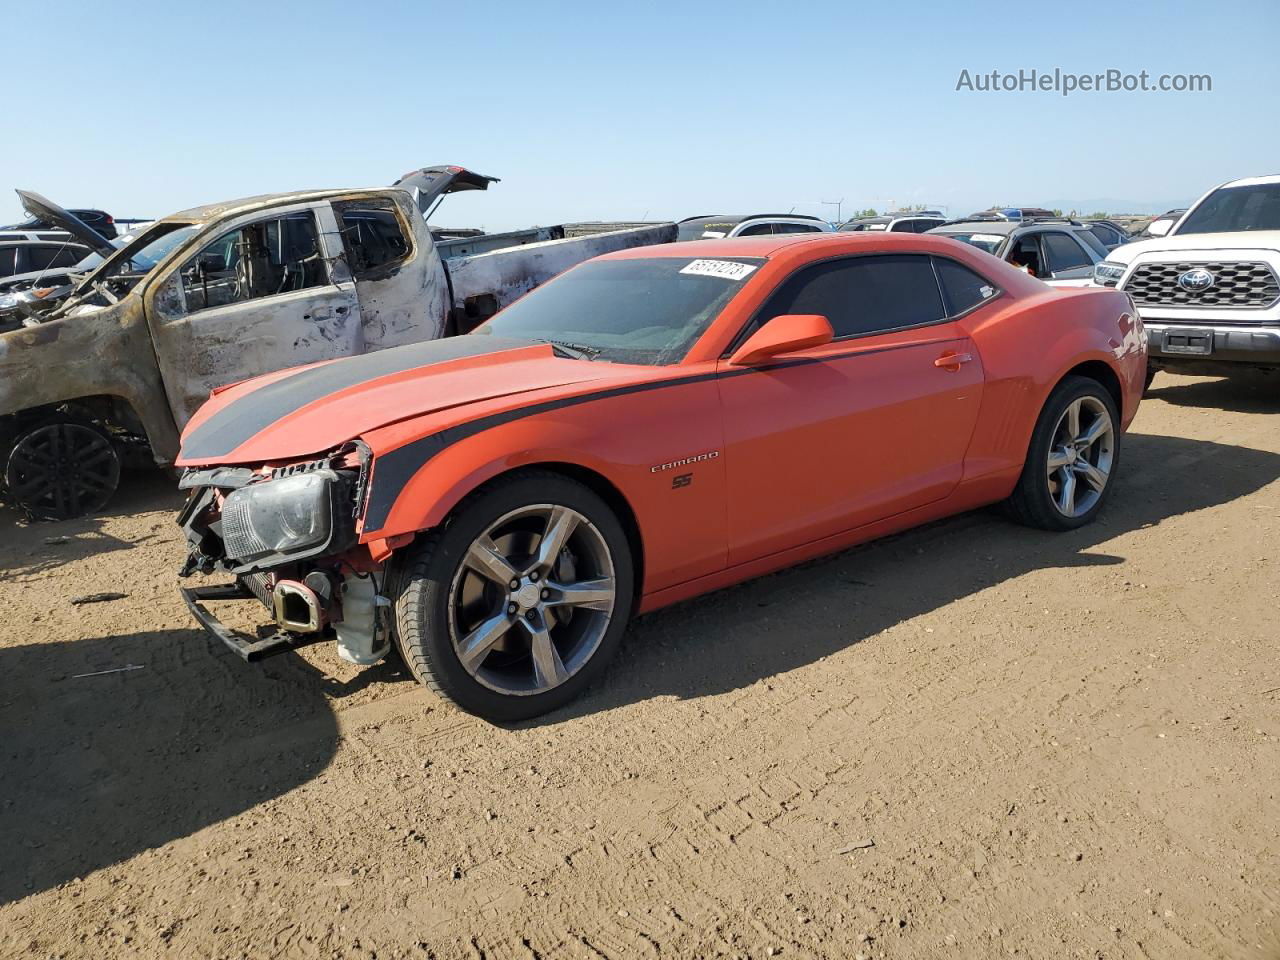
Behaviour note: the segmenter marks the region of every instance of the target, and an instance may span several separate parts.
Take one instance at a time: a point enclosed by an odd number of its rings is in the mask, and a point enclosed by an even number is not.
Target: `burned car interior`
[[[344,247],[352,274],[361,279],[384,275],[394,264],[408,256],[411,248],[394,203],[387,199],[365,199],[358,201],[341,201],[334,204],[340,223]]]
[[[189,260],[180,271],[187,309],[191,312],[324,285],[328,280],[314,215],[309,212],[299,212],[247,224],[221,235]]]

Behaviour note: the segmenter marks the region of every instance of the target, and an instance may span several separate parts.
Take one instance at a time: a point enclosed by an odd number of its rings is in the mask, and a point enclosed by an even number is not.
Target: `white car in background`
[[[837,228],[838,232],[861,232],[876,231],[922,233],[946,223],[947,219],[940,211],[899,211],[883,215],[855,218],[843,223]]]
[[[1181,217],[1167,234],[1115,248],[1094,270],[1095,284],[1120,288],[1135,300],[1148,333],[1151,373],[1163,368],[1194,374],[1221,375],[1247,367],[1280,370],[1280,174],[1230,181],[1206,193]]]
[[[720,239],[752,236],[832,232],[832,226],[816,217],[798,214],[749,214],[745,215],[703,215],[686,218],[678,222],[677,242],[705,239]]]

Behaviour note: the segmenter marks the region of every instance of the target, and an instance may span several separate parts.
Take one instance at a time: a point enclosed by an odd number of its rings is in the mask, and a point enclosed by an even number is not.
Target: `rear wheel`
[[[1093,520],[1109,496],[1120,453],[1119,419],[1112,395],[1096,380],[1075,376],[1065,379],[1049,397],[1034,430],[1021,477],[1008,503],[1011,515],[1021,523],[1050,530],[1061,531],[1077,528]]]
[[[465,500],[442,529],[427,536],[398,572],[396,624],[402,655],[420,681],[467,711],[499,721],[525,719],[553,710],[577,696],[600,672],[617,647],[629,616],[633,592],[633,568],[626,534],[608,506],[588,488],[556,473],[530,472],[496,484]]]
[[[10,497],[26,513],[36,519],[61,520],[96,512],[105,506],[117,489],[120,471],[119,455],[110,435],[92,423],[64,419],[45,423],[18,435],[6,459],[4,479]]]

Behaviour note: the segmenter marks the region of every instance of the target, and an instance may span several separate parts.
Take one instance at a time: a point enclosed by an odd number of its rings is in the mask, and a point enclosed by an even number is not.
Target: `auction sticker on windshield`
[[[682,274],[717,277],[734,281],[741,280],[747,276],[756,269],[755,265],[730,261],[707,259],[698,259],[691,262],[679,271]]]

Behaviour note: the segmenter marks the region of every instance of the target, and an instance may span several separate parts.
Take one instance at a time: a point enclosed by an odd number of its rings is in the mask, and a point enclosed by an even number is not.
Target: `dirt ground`
[[[604,682],[568,710],[532,723],[502,728],[454,711],[388,664],[359,672],[323,646],[249,667],[193,627],[174,589],[181,550],[168,478],[136,474],[108,517],[32,527],[0,509],[0,952],[6,957],[827,957],[1280,957],[1280,381],[1160,377],[1126,441],[1119,485],[1099,524],[1059,537],[1015,527],[992,511],[970,514],[693,601],[637,621]],[[75,607],[73,596],[118,590],[125,599]]]

